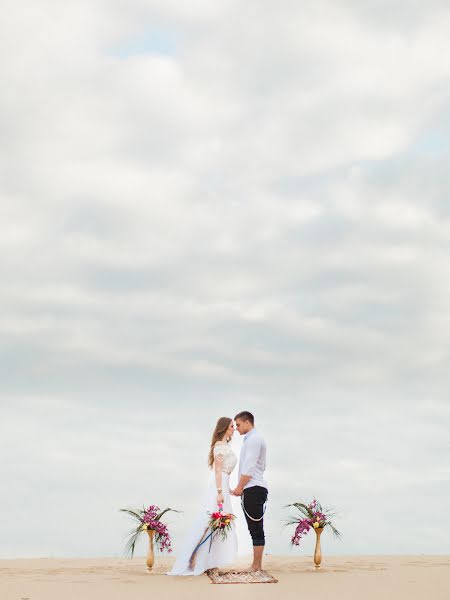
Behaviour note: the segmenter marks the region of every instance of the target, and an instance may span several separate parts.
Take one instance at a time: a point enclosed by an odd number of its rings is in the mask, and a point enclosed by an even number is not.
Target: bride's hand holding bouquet
[[[200,547],[209,540],[209,546],[211,547],[213,541],[220,536],[222,541],[226,540],[228,532],[231,528],[233,523],[236,518],[234,514],[223,512],[223,503],[218,502],[218,510],[212,513],[208,513],[210,516],[208,526],[205,530],[202,537],[192,553],[189,562],[189,567],[191,570],[195,567],[196,555]]]

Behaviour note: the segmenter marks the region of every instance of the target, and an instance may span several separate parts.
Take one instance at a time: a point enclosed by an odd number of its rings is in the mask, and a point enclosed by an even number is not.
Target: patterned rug
[[[208,576],[214,584],[236,584],[243,583],[241,584],[258,583],[277,583],[278,581],[269,573],[263,570],[254,572],[232,571],[221,571],[217,569],[211,569],[206,572]]]

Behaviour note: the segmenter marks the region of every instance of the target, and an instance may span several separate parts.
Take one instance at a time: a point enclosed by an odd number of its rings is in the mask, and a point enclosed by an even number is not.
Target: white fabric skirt
[[[210,545],[210,540],[206,541],[197,551],[194,569],[189,570],[189,561],[194,549],[201,539],[208,524],[210,517],[209,513],[218,511],[217,500],[217,492],[214,472],[212,472],[209,479],[207,491],[204,498],[203,505],[180,551],[176,553],[177,558],[171,570],[167,575],[176,575],[180,576],[199,575],[212,568],[222,568],[230,565],[235,561],[237,554],[237,541],[236,528],[234,522],[228,532],[225,541],[218,535]],[[232,513],[229,480],[229,475],[222,472],[222,484],[224,500],[223,512]]]

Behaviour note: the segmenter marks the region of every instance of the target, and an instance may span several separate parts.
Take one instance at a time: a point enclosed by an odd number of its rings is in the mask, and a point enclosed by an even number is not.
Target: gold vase
[[[155,531],[153,530],[149,530],[148,528],[147,532],[149,537],[149,544],[147,558],[146,562],[147,566],[147,571],[151,573],[154,563],[154,541]]]
[[[321,548],[320,537],[322,533],[324,528],[320,527],[315,529],[316,537],[316,542],[314,554],[314,559],[315,569],[319,569],[321,564],[322,558]]]

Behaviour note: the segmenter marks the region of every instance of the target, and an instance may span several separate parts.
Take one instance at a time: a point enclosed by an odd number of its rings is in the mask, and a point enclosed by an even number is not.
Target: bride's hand
[[[224,502],[224,498],[223,493],[218,493],[217,496],[217,503],[219,504],[223,504]]]

